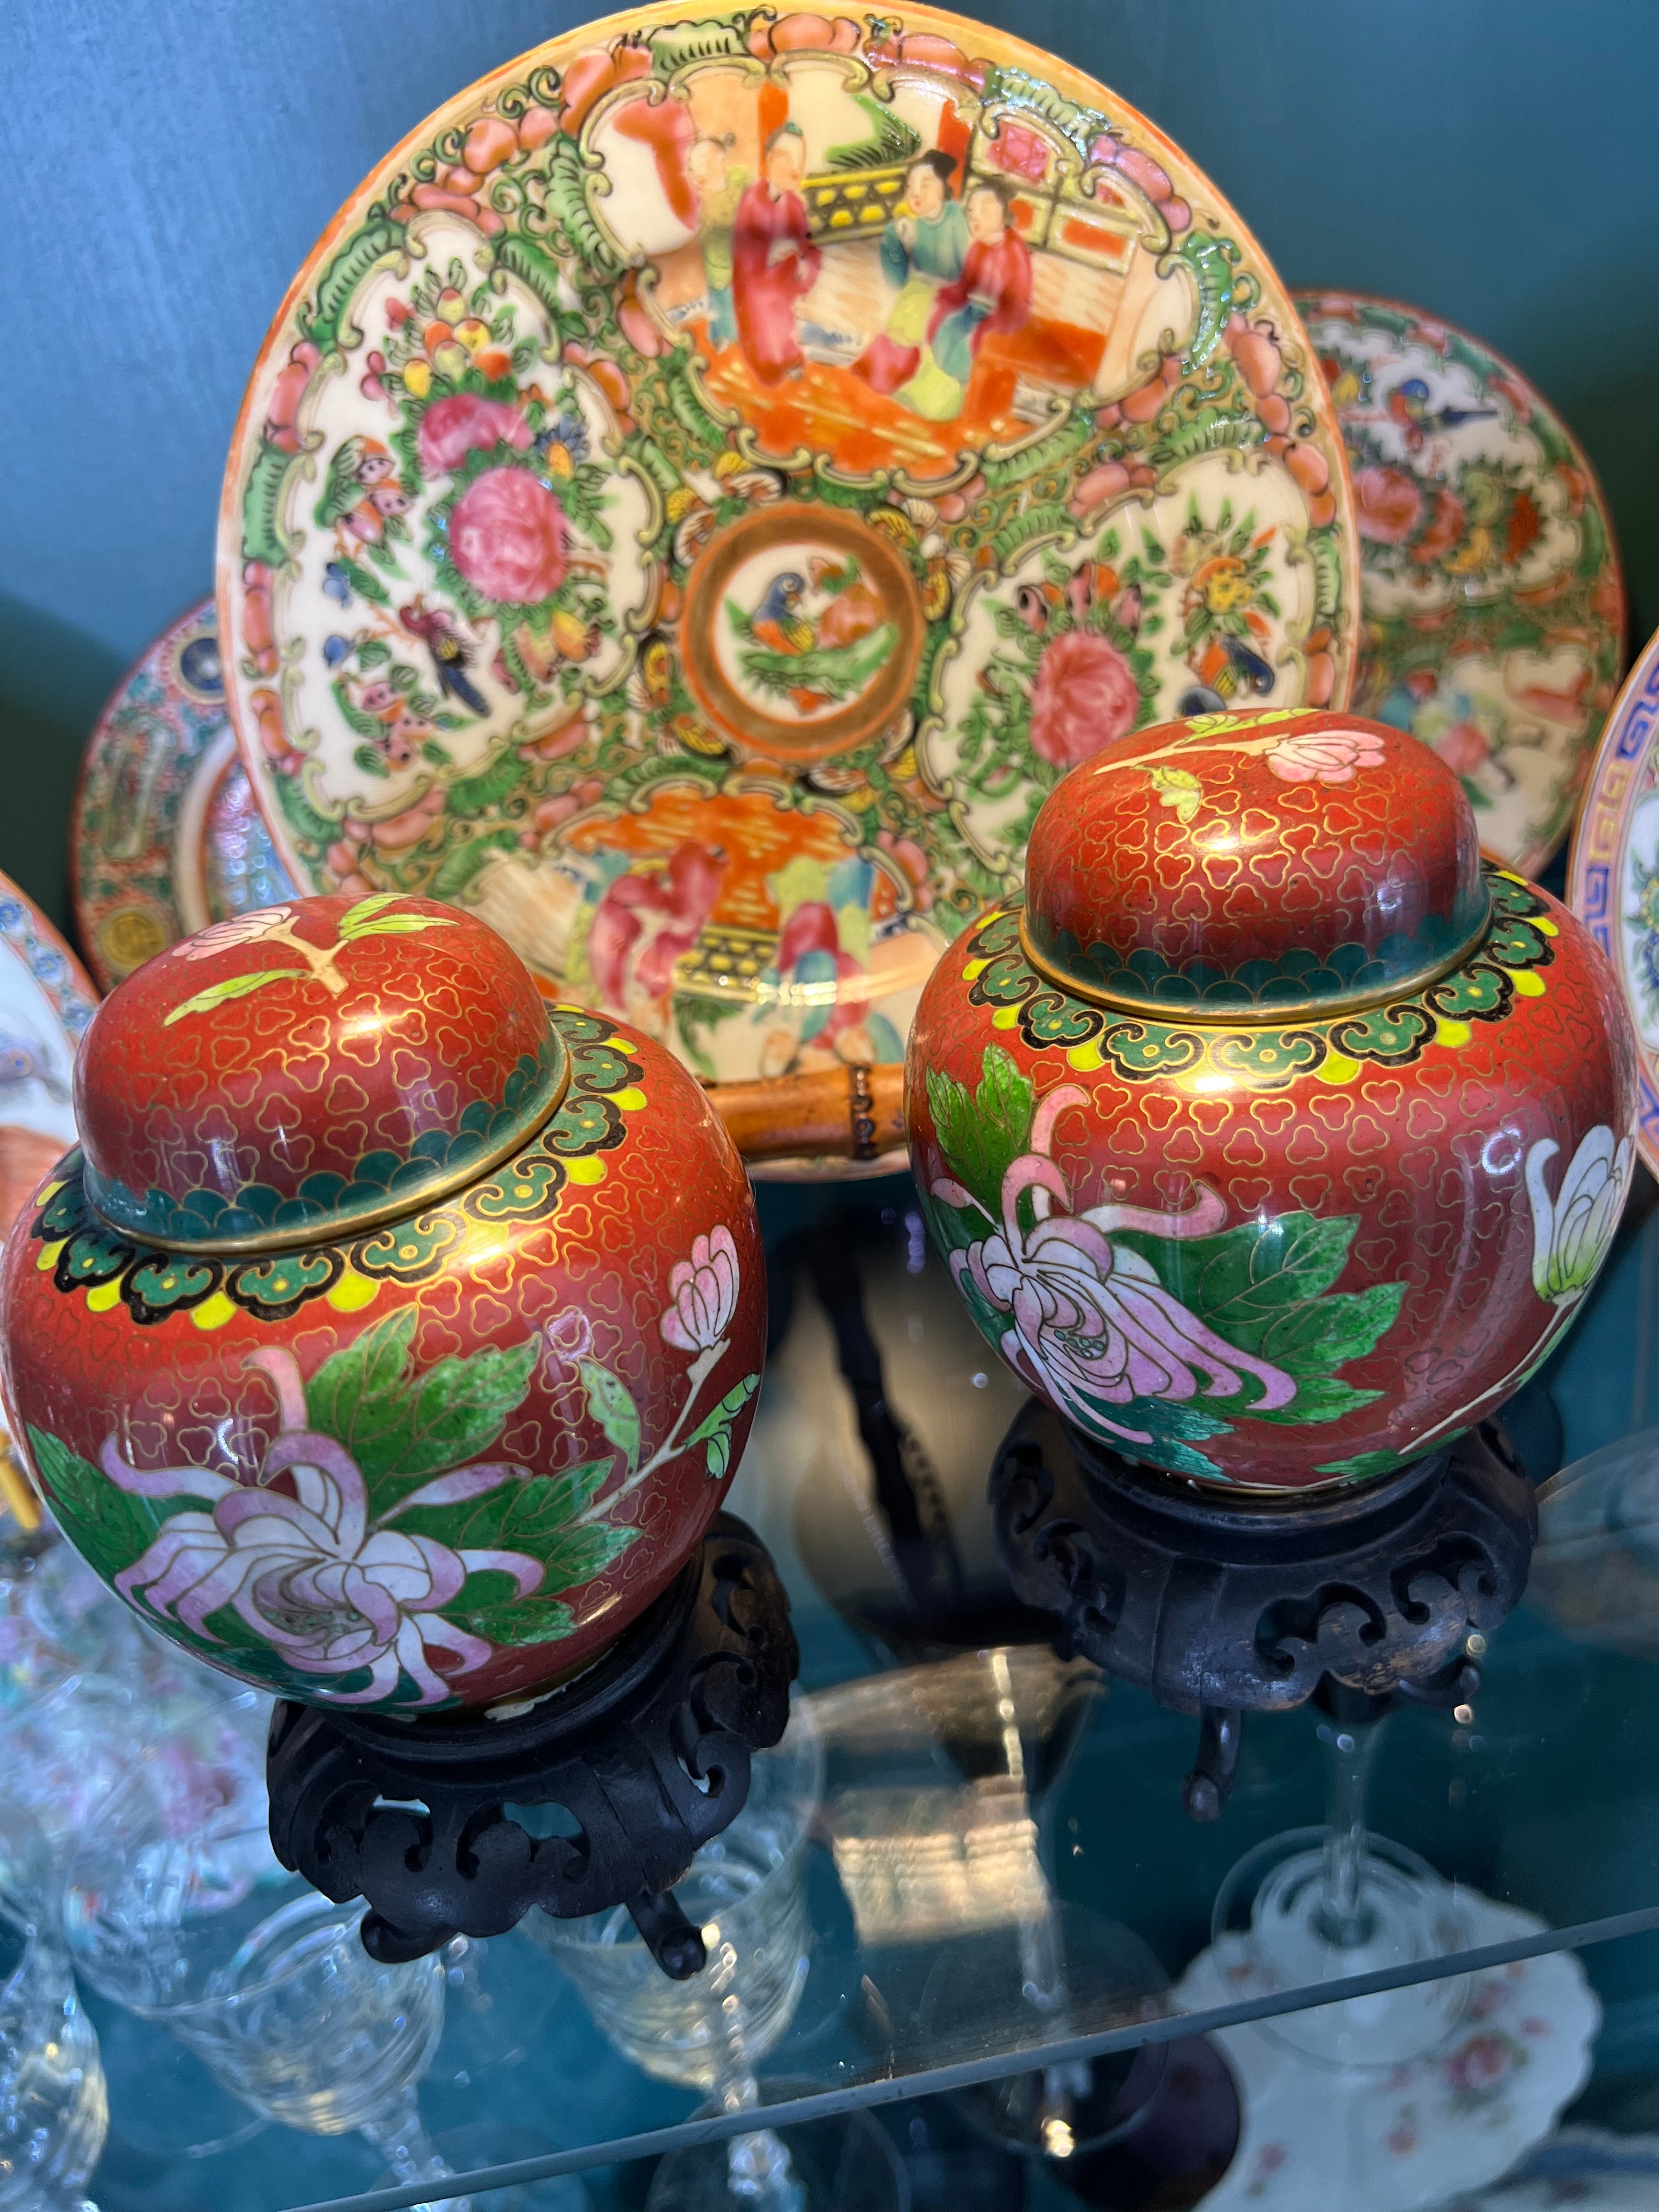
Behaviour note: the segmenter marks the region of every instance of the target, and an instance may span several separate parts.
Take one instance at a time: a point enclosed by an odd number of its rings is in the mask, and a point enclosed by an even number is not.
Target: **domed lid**
[[[556,1109],[568,1079],[568,1059],[526,969],[495,933],[471,916],[426,899],[385,894],[311,897],[234,917],[175,945],[135,972],[99,1009],[76,1066],[76,1107],[90,1202],[120,1232],[178,1249],[268,1249],[361,1230],[469,1182],[525,1142]]]
[[[1224,1020],[1336,1012],[1420,985],[1455,965],[1485,933],[1489,911],[1473,812],[1456,775],[1415,737],[1343,714],[1279,709],[1261,714],[1212,714],[1141,731],[1112,744],[1066,776],[1042,806],[1029,844],[1024,934],[1032,963],[1075,994],[1164,1017]]]

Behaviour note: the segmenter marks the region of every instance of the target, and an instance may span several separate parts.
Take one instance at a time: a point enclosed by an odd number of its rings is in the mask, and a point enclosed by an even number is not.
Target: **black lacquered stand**
[[[671,1896],[697,1850],[734,1820],[747,1798],[750,1755],[782,1737],[799,1656],[784,1589],[764,1546],[742,1522],[722,1513],[677,1582],[584,1675],[512,1718],[408,1719],[278,1703],[273,1716],[267,1760],[272,1844],[280,1860],[337,1902],[368,1899],[362,1939],[373,1957],[389,1962],[420,1957],[460,1933],[483,1937],[507,1931],[533,1905],[565,1917],[626,1905],[665,1972],[685,1979],[704,1964],[703,1943]],[[546,1810],[532,1833],[507,1808]]]
[[[1231,1786],[1245,1711],[1288,1710],[1320,1692],[1322,1703],[1356,1695],[1376,1711],[1396,1696],[1452,1705],[1473,1696],[1480,1674],[1465,1646],[1470,1632],[1491,1632],[1516,1605],[1524,1589],[1537,1523],[1532,1487],[1498,1425],[1492,1422],[1394,1475],[1358,1487],[1297,1500],[1210,1490],[1131,1463],[1087,1438],[1034,1400],[1015,1423],[998,1455],[990,1482],[998,1546],[1018,1597],[1056,1618],[1056,1644],[1151,1691],[1166,1708],[1200,1717],[1199,1753],[1182,1796],[1193,1818],[1215,1819]]]

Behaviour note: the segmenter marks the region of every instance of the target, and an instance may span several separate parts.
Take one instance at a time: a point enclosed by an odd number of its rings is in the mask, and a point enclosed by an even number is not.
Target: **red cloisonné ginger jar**
[[[1027,1383],[1087,1436],[1135,1460],[1207,1482],[1289,1492],[1380,1476],[1440,1447],[1500,1405],[1552,1349],[1604,1260],[1632,1174],[1634,1055],[1611,969],[1586,933],[1558,902],[1480,859],[1472,810],[1455,775],[1413,737],[1338,713],[1211,714],[1115,741],[1059,784],[1036,819],[1024,892],[959,939],[926,987],[909,1049],[906,1093],[913,1164],[932,1228],[979,1327]]]
[[[583,1668],[672,1581],[718,1509],[750,1424],[763,1344],[763,1259],[741,1162],[694,1079],[665,1048],[603,1017],[544,1004],[519,958],[480,921],[429,901],[386,894],[308,898],[226,921],[149,961],[103,1004],[86,1036],[75,1078],[80,1139],[19,1218],[4,1251],[5,1395],[13,1433],[69,1540],[143,1618],[221,1668],[298,1699],[398,1711],[508,1706]]]

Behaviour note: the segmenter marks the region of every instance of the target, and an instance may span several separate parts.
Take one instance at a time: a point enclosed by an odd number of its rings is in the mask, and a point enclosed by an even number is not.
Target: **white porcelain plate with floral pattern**
[[[1439,2050],[1394,2066],[1345,2067],[1322,2062],[1275,2035],[1273,2020],[1218,2032],[1215,2037],[1242,2093],[1240,2145],[1227,2174],[1203,2202],[1212,2212],[1418,2212],[1493,2182],[1546,2134],[1587,2080],[1601,2008],[1575,1954],[1563,1950],[1472,1976],[1457,2025]],[[1273,1986],[1251,1963],[1249,1937],[1224,1934],[1190,1965],[1174,1995],[1191,2012],[1264,1995]],[[1472,1948],[1540,1934],[1547,1924],[1534,1916],[1461,1887],[1456,1892]],[[1300,2033],[1316,2036],[1316,2011],[1299,2018]]]

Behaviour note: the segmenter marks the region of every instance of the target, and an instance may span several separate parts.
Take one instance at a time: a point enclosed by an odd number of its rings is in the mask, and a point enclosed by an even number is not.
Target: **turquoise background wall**
[[[0,864],[63,919],[64,824],[84,734],[128,659],[210,583],[218,481],[240,392],[268,320],[310,243],[369,164],[468,78],[591,16],[588,6],[534,0],[9,0],[0,40],[7,331],[0,341]],[[1178,139],[1242,210],[1289,282],[1381,290],[1459,321],[1508,352],[1555,399],[1587,445],[1608,489],[1634,591],[1633,640],[1659,623],[1659,8],[1644,0],[980,0],[977,12],[1087,68]]]

